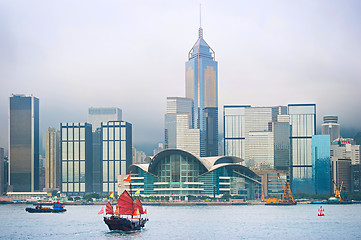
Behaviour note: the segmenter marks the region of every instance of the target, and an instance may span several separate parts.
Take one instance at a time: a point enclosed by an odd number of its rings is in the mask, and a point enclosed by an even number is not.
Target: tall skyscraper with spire
[[[193,110],[193,128],[200,128],[200,150],[201,156],[218,156],[218,64],[215,60],[215,53],[211,47],[206,42],[203,38],[203,30],[200,26],[198,39],[188,54],[188,60],[186,63],[186,97],[192,99],[194,103]]]

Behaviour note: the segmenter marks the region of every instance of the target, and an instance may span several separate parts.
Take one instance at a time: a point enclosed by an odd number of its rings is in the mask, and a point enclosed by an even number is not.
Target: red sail
[[[135,210],[138,209],[140,214],[144,214],[143,208],[141,203],[139,199],[137,198],[134,202],[134,206]]]
[[[106,214],[110,214],[113,215],[113,208],[110,203],[109,201],[106,205]]]
[[[131,215],[134,211],[133,205],[133,201],[131,197],[126,190],[121,194],[121,195],[118,200],[117,206],[119,211],[119,215]]]

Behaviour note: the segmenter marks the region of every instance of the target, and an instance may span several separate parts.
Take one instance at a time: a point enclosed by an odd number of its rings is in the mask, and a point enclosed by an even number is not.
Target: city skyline
[[[60,122],[86,122],[88,107],[116,107],[123,110],[123,119],[133,124],[133,143],[137,148],[141,145],[163,142],[163,127],[167,96],[184,96],[185,63],[189,49],[198,33],[199,23],[199,6],[189,1],[182,5],[159,1],[152,3],[111,2],[100,6],[94,2],[49,3],[45,1],[31,2],[0,2],[0,14],[3,20],[0,24],[0,52],[0,77],[3,86],[0,91],[0,147],[7,148],[8,108],[10,94],[32,94],[40,99],[40,135],[42,139],[48,127],[60,128]],[[221,5],[215,2],[202,1],[202,26],[207,43],[217,52],[219,95],[219,126],[224,105],[240,104],[256,106],[284,105],[295,103],[317,103],[317,133],[321,130],[322,116],[327,115],[338,115],[341,127],[360,130],[361,111],[355,111],[361,98],[358,92],[361,86],[359,57],[361,50],[361,43],[359,13],[361,3],[354,1],[346,5],[341,2],[316,2],[291,3],[284,1],[258,4],[254,3],[229,1]]]

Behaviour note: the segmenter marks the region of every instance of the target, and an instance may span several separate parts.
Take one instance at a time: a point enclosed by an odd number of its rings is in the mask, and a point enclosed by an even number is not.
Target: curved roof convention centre
[[[227,166],[231,166],[238,170],[244,174],[250,177],[255,177],[257,176],[253,171],[246,167],[240,164],[245,160],[238,157],[230,156],[224,156],[202,157],[198,157],[186,151],[178,149],[168,149],[160,152],[153,157],[150,157],[150,162],[141,164],[134,164],[130,166],[130,171],[133,172],[138,168],[149,173],[153,175],[157,175],[156,172],[157,165],[161,163],[161,160],[171,155],[181,155],[187,159],[191,159],[195,162],[198,162],[200,166],[200,175],[203,175],[219,168]]]

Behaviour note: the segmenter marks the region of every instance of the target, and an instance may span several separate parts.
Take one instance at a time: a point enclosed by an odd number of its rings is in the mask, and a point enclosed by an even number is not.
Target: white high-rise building
[[[273,152],[273,137],[272,132],[269,132],[269,123],[272,122],[272,107],[250,107],[245,109],[245,149],[245,155],[246,165],[256,169],[264,168],[260,166],[267,163],[270,167],[274,167],[273,160],[274,157]]]
[[[272,131],[250,131],[247,136],[247,141],[246,139],[247,147],[247,165],[254,169],[263,170],[270,170],[274,169],[274,139]]]
[[[338,138],[333,141],[331,145],[331,157],[333,157],[339,159],[350,159],[352,165],[359,164],[361,163],[360,160],[360,145],[352,145],[349,140],[340,138]]]
[[[112,107],[90,107],[88,110],[88,123],[92,124],[92,131],[95,131],[96,129],[101,127],[101,123],[106,123],[109,121],[122,121],[122,110],[118,108]]]
[[[167,113],[165,116],[165,149],[181,149],[192,153],[197,156],[200,156],[200,129],[196,129],[192,128],[192,109],[193,103],[192,99],[187,98],[173,97],[167,97]]]

